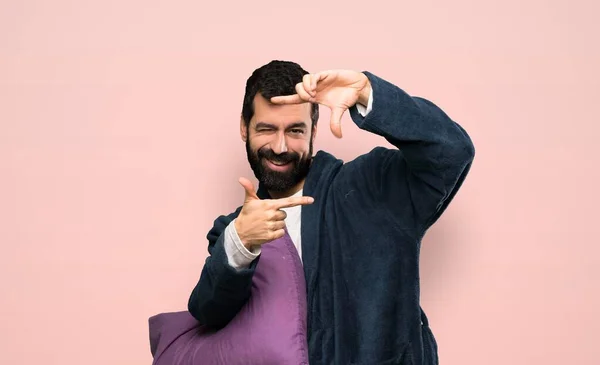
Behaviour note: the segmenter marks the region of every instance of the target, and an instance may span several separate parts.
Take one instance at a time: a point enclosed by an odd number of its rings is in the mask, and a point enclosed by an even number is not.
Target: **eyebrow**
[[[304,122],[296,122],[287,127],[287,129],[291,129],[300,128],[306,129],[307,128],[307,124]]]
[[[255,126],[255,129],[265,128],[272,129],[276,129],[278,128],[274,125],[269,123],[263,122],[257,122]],[[302,128],[306,129],[308,125],[304,122],[297,122],[288,126],[286,129]]]

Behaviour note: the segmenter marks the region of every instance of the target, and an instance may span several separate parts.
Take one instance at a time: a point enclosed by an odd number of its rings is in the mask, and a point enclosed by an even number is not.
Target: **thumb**
[[[243,177],[242,176],[239,180],[240,186],[241,184],[245,191],[245,202],[252,200],[259,199],[257,195],[253,185],[251,181]]]
[[[333,108],[331,112],[330,127],[333,134],[338,138],[342,138],[341,122],[343,113],[344,113],[345,109],[341,108],[337,107],[339,108]]]

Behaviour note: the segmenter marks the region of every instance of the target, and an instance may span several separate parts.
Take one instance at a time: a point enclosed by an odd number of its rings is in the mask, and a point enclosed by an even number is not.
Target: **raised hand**
[[[364,73],[347,70],[330,70],[321,72],[314,74],[306,74],[303,78],[303,82],[296,84],[296,94],[285,96],[278,96],[271,98],[271,102],[275,104],[296,104],[308,102],[318,103],[327,106],[331,111],[331,116],[330,125],[332,133],[338,138],[342,138],[341,123],[341,119],[344,112],[358,102],[366,107],[371,88],[370,83],[367,77]]]
[[[235,227],[239,237],[246,248],[250,249],[255,246],[264,244],[284,236],[285,232],[285,219],[287,215],[281,208],[312,204],[315,200],[308,196],[281,198],[283,199],[262,200],[257,196],[253,185],[247,178],[240,178],[239,182],[245,190],[245,200],[241,211],[235,221]]]

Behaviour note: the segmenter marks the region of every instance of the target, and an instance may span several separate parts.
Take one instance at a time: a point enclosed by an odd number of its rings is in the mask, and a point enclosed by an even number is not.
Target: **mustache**
[[[297,161],[300,159],[299,154],[294,152],[287,152],[280,154],[276,154],[273,150],[269,149],[260,149],[258,152],[259,159],[265,158],[279,164],[286,164],[290,162]]]

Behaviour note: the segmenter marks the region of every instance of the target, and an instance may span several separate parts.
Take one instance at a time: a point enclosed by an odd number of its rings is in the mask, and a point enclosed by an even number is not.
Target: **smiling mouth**
[[[265,162],[268,168],[272,170],[279,171],[287,171],[292,164],[292,161],[286,162],[287,163],[278,162],[267,159],[265,159]]]
[[[269,160],[267,161],[277,166],[284,166],[290,163],[291,162],[279,162],[271,160]]]

